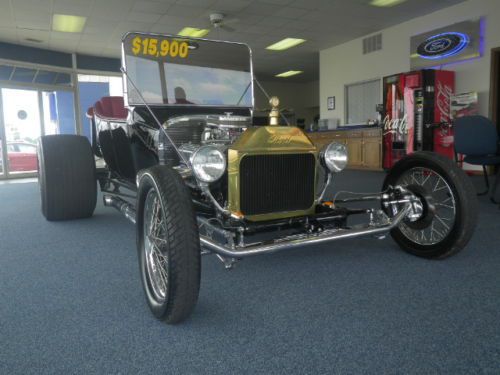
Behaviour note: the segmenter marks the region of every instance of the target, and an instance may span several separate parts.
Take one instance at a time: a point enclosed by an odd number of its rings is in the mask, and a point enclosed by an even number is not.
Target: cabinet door
[[[349,161],[348,163],[348,167],[358,167],[362,165],[362,140],[359,138],[348,138],[347,141],[348,157]]]
[[[324,145],[329,143],[331,138],[331,135],[327,133],[309,133],[308,135],[311,140],[316,147],[321,150],[322,149]]]
[[[372,139],[368,138],[364,140],[363,155],[363,164],[366,168],[373,169],[381,169],[381,152],[382,144],[380,138],[374,138]]]

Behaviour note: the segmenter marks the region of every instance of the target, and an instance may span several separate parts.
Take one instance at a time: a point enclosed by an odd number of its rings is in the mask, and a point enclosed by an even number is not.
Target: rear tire
[[[433,259],[442,259],[457,253],[464,248],[472,236],[477,222],[478,208],[475,190],[469,178],[452,160],[431,152],[416,152],[404,158],[394,165],[387,175],[383,185],[383,192],[390,186],[401,186],[412,192],[420,198],[423,203],[422,217],[413,223],[403,219],[400,225],[391,231],[391,235],[402,249],[416,256]]]
[[[148,305],[155,316],[169,324],[179,323],[190,316],[197,302],[200,284],[201,258],[198,228],[190,194],[180,175],[168,166],[155,166],[141,172],[139,176],[139,183],[137,207],[137,245],[141,278]]]
[[[73,135],[49,135],[40,137],[38,144],[38,170],[41,199],[41,210],[44,217],[50,221],[67,220],[85,218],[92,216],[95,209],[97,198],[96,169],[91,146],[86,137]]]

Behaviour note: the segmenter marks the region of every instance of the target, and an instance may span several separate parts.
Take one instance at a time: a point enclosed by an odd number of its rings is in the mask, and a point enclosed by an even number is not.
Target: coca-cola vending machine
[[[384,105],[383,122],[384,146],[383,167],[389,169],[399,160],[406,155],[416,151],[432,151],[454,159],[453,133],[450,123],[450,99],[455,89],[455,73],[451,71],[427,69],[388,76],[383,79],[383,95]]]

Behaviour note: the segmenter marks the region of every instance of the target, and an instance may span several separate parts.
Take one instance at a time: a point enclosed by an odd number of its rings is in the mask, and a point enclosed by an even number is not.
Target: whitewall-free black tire
[[[179,323],[190,316],[197,302],[200,283],[201,261],[199,236],[196,219],[189,192],[180,175],[168,166],[154,166],[143,171],[138,175],[139,182],[137,206],[137,245],[141,278],[148,305],[155,316],[159,319],[171,324]]]
[[[41,200],[41,210],[44,217],[50,221],[78,219],[92,216],[96,206],[97,196],[97,186],[95,161],[90,144],[86,137],[74,135],[50,135],[40,137],[38,144],[38,172]]]
[[[415,194],[422,203],[422,214],[420,218],[412,222],[408,220],[403,220],[400,225],[391,231],[391,236],[403,250],[420,257],[435,259],[442,259],[457,253],[465,247],[471,238],[477,223],[478,207],[475,190],[468,176],[452,160],[431,152],[416,152],[402,159],[394,165],[386,177],[383,186],[384,191],[391,186],[395,187],[399,185]]]

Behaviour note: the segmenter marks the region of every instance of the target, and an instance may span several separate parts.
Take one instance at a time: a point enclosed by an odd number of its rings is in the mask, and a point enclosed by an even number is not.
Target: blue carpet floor
[[[356,239],[319,247],[246,259],[228,272],[214,256],[203,258],[202,283],[199,301],[193,316],[182,325],[169,326],[156,320],[149,312],[140,284],[135,245],[135,229],[117,212],[99,204],[93,219],[65,222],[46,222],[40,214],[37,183],[0,185],[0,374],[93,374],[181,373],[186,374],[236,373],[289,374],[500,374],[500,210],[482,197],[478,229],[469,245],[462,253],[444,261],[430,261],[417,258],[400,251],[392,240]],[[381,173],[343,172],[338,185],[339,189],[377,190],[383,177]]]

